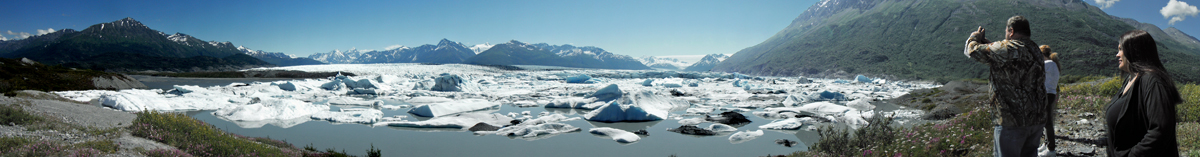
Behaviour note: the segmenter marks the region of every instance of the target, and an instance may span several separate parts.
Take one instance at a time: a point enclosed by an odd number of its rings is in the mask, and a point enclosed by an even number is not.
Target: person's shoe
[[[1049,150],[1046,144],[1044,143],[1038,147],[1038,157],[1054,157],[1057,155],[1056,152]]]

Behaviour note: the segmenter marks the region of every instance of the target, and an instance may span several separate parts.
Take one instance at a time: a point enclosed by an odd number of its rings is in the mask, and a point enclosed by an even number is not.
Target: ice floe
[[[641,137],[633,133],[624,130],[606,127],[602,127],[596,128],[589,129],[589,132],[593,134],[608,137],[617,142],[624,143],[631,143],[639,141]]]
[[[741,143],[752,140],[760,136],[764,135],[764,132],[761,130],[758,130],[754,131],[743,131],[732,134],[728,139],[732,144],[736,144]]]
[[[435,103],[418,106],[408,111],[408,112],[418,116],[431,117],[435,117],[458,113],[481,110],[492,108],[498,108],[501,104],[479,99],[466,99],[462,100],[459,100],[447,102]]]

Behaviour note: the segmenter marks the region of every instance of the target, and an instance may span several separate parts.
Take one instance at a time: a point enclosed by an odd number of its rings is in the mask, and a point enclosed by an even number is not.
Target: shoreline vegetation
[[[779,156],[992,156],[992,128],[990,120],[992,108],[982,105],[985,101],[976,99],[958,106],[970,108],[968,112],[953,115],[951,118],[906,128],[890,126],[890,119],[885,116],[872,117],[868,126],[857,130],[850,130],[842,128],[819,128],[820,140],[810,147],[810,151],[793,153]],[[1122,83],[1120,77],[1086,76],[1064,76],[1059,85],[1060,93],[1057,109],[1056,130],[1059,156],[1105,156],[1104,146],[1098,145],[1097,140],[1104,135],[1103,128],[1105,107],[1109,100],[1121,87]],[[1195,130],[1200,130],[1200,85],[1193,83],[1181,84],[1177,85],[1185,102],[1177,105],[1177,138],[1182,156],[1200,156],[1200,134]],[[920,100],[927,104],[948,103],[953,101],[936,101],[937,97],[947,96],[965,99],[970,99],[975,97],[956,95],[952,92],[935,90],[931,92],[912,91],[912,100]],[[986,83],[986,80],[961,80],[965,81]],[[919,107],[930,112],[932,107],[910,106]],[[1079,151],[1075,149],[1091,151]]]

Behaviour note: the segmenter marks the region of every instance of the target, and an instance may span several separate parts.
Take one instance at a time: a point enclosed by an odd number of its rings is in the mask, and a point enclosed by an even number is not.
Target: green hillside
[[[837,74],[865,74],[869,76],[903,79],[935,80],[941,82],[966,78],[986,78],[987,70],[985,66],[966,57],[962,53],[966,37],[980,25],[987,29],[987,37],[994,41],[1003,39],[1006,19],[1015,15],[1025,16],[1032,23],[1032,38],[1037,44],[1050,45],[1060,54],[1063,75],[1111,75],[1117,72],[1115,54],[1119,36],[1135,27],[1123,22],[1084,2],[1064,2],[1048,0],[1006,0],[984,1],[938,0],[910,1],[879,1],[865,0],[861,3],[833,1],[815,5],[804,12],[788,27],[762,43],[742,50],[716,66],[712,71],[736,72],[759,75],[784,76],[841,76]],[[1198,51],[1166,37],[1154,36],[1159,42],[1161,55],[1167,67],[1178,80],[1192,82],[1200,80]]]

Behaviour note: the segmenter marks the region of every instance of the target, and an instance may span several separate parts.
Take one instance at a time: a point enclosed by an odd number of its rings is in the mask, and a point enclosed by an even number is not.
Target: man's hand
[[[970,35],[976,37],[983,38],[985,34],[985,29],[980,26],[979,26],[977,30]]]

